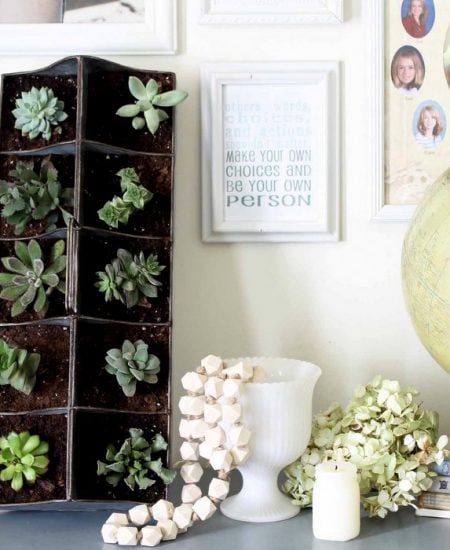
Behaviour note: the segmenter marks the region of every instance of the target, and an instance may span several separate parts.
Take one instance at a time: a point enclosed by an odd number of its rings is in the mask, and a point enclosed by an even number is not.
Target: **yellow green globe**
[[[415,329],[420,339],[433,358],[446,370],[450,373],[450,169],[432,185],[418,206],[404,241],[402,259],[402,277],[405,300]]]

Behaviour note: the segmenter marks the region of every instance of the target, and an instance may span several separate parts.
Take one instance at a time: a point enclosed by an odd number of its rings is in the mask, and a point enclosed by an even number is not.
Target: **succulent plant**
[[[124,249],[118,249],[117,254],[117,258],[113,259],[111,264],[106,264],[105,271],[97,272],[99,280],[94,284],[100,291],[105,294],[105,301],[108,302],[114,299],[119,301],[125,304],[128,309],[138,304],[145,304],[148,298],[156,298],[158,293],[158,288],[162,283],[155,278],[157,277],[165,267],[160,265],[158,261],[157,256],[152,254],[146,257],[142,251],[138,254],[133,256],[130,252]]]
[[[123,117],[127,117],[132,118],[132,127],[137,130],[143,129],[146,125],[149,131],[154,135],[158,129],[160,122],[167,120],[170,116],[163,110],[154,107],[172,107],[184,101],[189,94],[181,90],[173,90],[158,94],[159,88],[158,84],[154,79],[150,79],[145,85],[138,77],[130,76],[128,83],[129,91],[136,100],[134,104],[128,104],[121,107],[117,110],[116,115]],[[143,112],[143,116],[138,115]]]
[[[155,384],[158,380],[157,374],[160,372],[160,361],[155,355],[148,353],[148,346],[143,340],[138,340],[133,343],[128,340],[124,340],[121,349],[115,348],[108,350],[105,359],[108,364],[104,367],[108,373],[116,376],[117,381],[127,397],[131,397],[135,395],[137,382],[145,382],[151,384]]]
[[[58,173],[49,157],[45,157],[40,164],[39,171],[35,171],[33,162],[18,161],[14,170],[9,171],[9,176],[14,180],[10,182],[0,179],[0,205],[2,205],[1,215],[9,224],[14,226],[16,235],[22,234],[27,224],[32,220],[45,220],[48,230],[55,229],[60,213],[67,225],[72,216],[66,209],[73,206],[73,188],[63,188],[58,179]]]
[[[134,428],[129,428],[130,437],[123,442],[118,451],[113,444],[108,445],[106,455],[106,462],[97,461],[97,476],[105,475],[107,483],[115,487],[123,480],[128,487],[133,491],[137,488],[143,490],[154,484],[156,480],[147,476],[153,472],[166,484],[171,483],[175,477],[176,472],[163,467],[161,458],[154,459],[153,455],[167,449],[167,443],[161,434],[156,434],[149,443],[145,438],[143,430]]]
[[[138,210],[142,210],[154,195],[140,184],[140,179],[136,172],[133,168],[125,168],[116,173],[121,179],[121,189],[123,193],[122,197],[114,196],[112,200],[107,202],[98,212],[99,219],[103,221],[111,227],[117,228],[119,223],[126,225],[130,216]]]
[[[27,431],[19,433],[11,432],[5,437],[0,437],[0,481],[9,481],[13,490],[17,492],[23,489],[24,481],[30,484],[34,483],[38,477],[46,473],[48,469],[49,460],[48,457],[49,445],[40,439],[39,435],[32,435]]]
[[[36,374],[40,361],[40,354],[36,353],[30,353],[25,349],[21,349],[9,346],[5,340],[0,339],[0,385],[10,385],[15,389],[29,395],[33,390],[36,380]]]
[[[23,136],[28,136],[30,140],[34,139],[41,134],[44,139],[50,140],[52,132],[52,125],[57,133],[61,133],[61,128],[57,125],[68,118],[68,114],[63,111],[64,107],[64,102],[55,97],[53,90],[47,87],[42,87],[38,89],[32,86],[31,91],[21,93],[21,98],[16,99],[16,108],[11,112],[16,119],[15,128],[21,130]]]
[[[0,273],[0,285],[3,289],[0,294],[1,299],[14,302],[11,311],[11,316],[14,317],[22,313],[32,304],[36,313],[42,318],[46,313],[49,303],[48,299],[55,289],[65,294],[65,279],[66,269],[65,242],[61,240],[56,241],[50,250],[49,265],[46,269],[42,256],[42,250],[38,242],[30,239],[27,246],[23,241],[18,241],[14,244],[16,256],[1,258],[1,262],[8,272]]]
[[[413,388],[402,389],[397,381],[383,379],[379,375],[369,385],[357,387],[353,399],[344,410],[337,404],[332,404],[329,409],[314,418],[311,438],[305,453],[285,470],[287,480],[283,490],[293,497],[293,502],[303,507],[311,506],[315,471],[315,465],[328,459],[348,460],[357,466],[363,506],[371,516],[385,517],[390,511],[397,511],[398,507],[411,504],[420,493],[429,489],[436,474],[428,469],[428,464],[442,461],[447,453],[444,449],[448,442],[447,436],[438,437],[438,418],[435,412],[425,410],[413,398],[419,393]]]

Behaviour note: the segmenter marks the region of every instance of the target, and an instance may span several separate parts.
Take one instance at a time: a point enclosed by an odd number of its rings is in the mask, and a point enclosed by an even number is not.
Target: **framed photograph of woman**
[[[445,0],[378,0],[367,4],[366,8],[373,23],[371,40],[372,50],[372,106],[371,134],[373,141],[371,152],[371,163],[373,167],[373,190],[372,219],[378,220],[399,221],[410,219],[417,205],[430,185],[448,166],[448,149],[450,141],[447,125],[450,112],[450,4]]]

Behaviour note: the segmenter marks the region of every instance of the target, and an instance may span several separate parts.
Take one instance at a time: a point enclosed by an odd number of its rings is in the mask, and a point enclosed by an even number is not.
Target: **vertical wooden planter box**
[[[128,88],[128,76],[157,80],[163,91],[175,88],[175,75],[171,73],[138,70],[91,57],[69,57],[38,71],[3,75],[0,111],[0,179],[6,179],[18,160],[33,161],[36,167],[49,156],[57,169],[62,186],[74,187],[73,223],[67,228],[62,220],[50,233],[42,222],[31,222],[19,238],[13,228],[0,217],[0,257],[14,255],[14,243],[19,239],[26,243],[32,238],[38,240],[45,255],[57,238],[66,241],[67,269],[66,295],[52,293],[49,310],[43,320],[30,309],[14,319],[10,315],[10,302],[0,301],[0,336],[10,344],[41,353],[35,389],[28,397],[8,386],[0,386],[0,435],[28,430],[39,435],[50,444],[48,472],[16,494],[7,482],[0,482],[0,508],[22,507],[32,503],[80,501],[107,502],[121,500],[148,502],[167,496],[166,486],[155,476],[156,483],[146,490],[132,492],[123,483],[114,488],[96,474],[96,459],[104,460],[107,444],[120,445],[129,435],[128,428],[142,428],[148,441],[159,432],[169,441],[171,342],[172,205],[174,164],[174,113],[168,108],[169,119],[163,122],[155,135],[132,129],[130,120],[114,115],[119,107],[132,101]],[[103,295],[95,288],[96,276],[116,255],[118,248],[125,248],[132,253],[156,254],[164,269],[158,278],[162,283],[157,298],[150,300],[148,307],[127,308],[119,302],[105,303]],[[15,129],[11,112],[21,92],[33,87],[51,87],[70,117],[61,124],[62,132],[53,134],[49,141],[39,138],[30,140]],[[157,384],[138,384],[135,396],[127,399],[113,376],[104,370],[106,352],[113,347],[120,347],[125,339],[145,341],[162,363]],[[97,217],[97,212],[107,201],[120,194],[120,180],[115,174],[124,167],[133,167],[153,197],[144,210],[131,217],[128,225],[117,230],[109,228]],[[167,466],[168,456],[166,452],[162,462]]]

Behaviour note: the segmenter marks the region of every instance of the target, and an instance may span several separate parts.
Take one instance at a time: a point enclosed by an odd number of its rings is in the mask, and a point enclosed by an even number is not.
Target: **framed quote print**
[[[428,188],[449,165],[450,137],[448,130],[450,111],[450,4],[445,0],[377,0],[367,5],[373,34],[370,39],[373,46],[372,57],[373,79],[372,130],[371,135],[373,139],[372,160],[374,183],[373,218],[377,220],[401,221],[410,219],[418,203]]]
[[[203,240],[218,242],[257,241],[336,241],[339,237],[339,63],[332,61],[273,63],[215,63],[202,65],[202,200]]]

